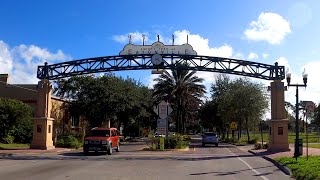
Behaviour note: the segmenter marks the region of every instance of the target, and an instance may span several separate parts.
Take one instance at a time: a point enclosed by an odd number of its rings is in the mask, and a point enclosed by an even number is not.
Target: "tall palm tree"
[[[205,80],[196,76],[195,75],[196,71],[183,70],[179,67],[183,66],[187,66],[187,64],[176,64],[175,69],[171,69],[171,75],[169,72],[165,71],[157,78],[154,80],[157,82],[154,86],[154,90],[153,94],[157,102],[165,98],[170,101],[170,103],[176,111],[176,128],[177,132],[181,133],[185,133],[185,124],[186,120],[185,119],[187,114],[189,110],[188,106],[191,102],[196,105],[199,105],[201,102],[201,97],[203,97],[205,92],[205,86],[201,83]]]

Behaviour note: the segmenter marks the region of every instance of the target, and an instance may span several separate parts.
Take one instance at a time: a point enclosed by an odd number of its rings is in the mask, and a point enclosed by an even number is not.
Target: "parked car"
[[[120,151],[120,138],[118,130],[115,128],[93,128],[92,130],[91,128],[89,135],[85,137],[84,141],[83,150],[84,154],[88,154],[90,151],[97,152],[105,152],[109,155],[111,155],[114,149],[118,152]]]
[[[202,136],[202,146],[205,146],[207,144],[215,144],[215,146],[218,146],[219,142],[218,138],[216,134],[216,133],[211,132],[207,132],[203,135]]]

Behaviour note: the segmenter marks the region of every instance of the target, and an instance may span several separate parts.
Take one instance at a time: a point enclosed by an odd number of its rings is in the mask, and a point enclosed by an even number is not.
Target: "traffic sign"
[[[164,127],[158,127],[157,129],[157,133],[160,135],[166,135],[166,129],[168,128]]]
[[[157,127],[167,127],[167,119],[160,119],[160,117],[157,121]]]
[[[307,101],[309,102],[306,102],[306,106],[307,112],[314,112],[315,108],[315,104],[311,101]]]
[[[171,113],[173,110],[169,104],[168,106],[168,103],[164,101],[162,101],[157,105],[159,106],[155,106],[154,109],[153,109],[156,114],[162,119],[168,118],[167,117],[170,113],[171,115]]]
[[[230,128],[232,130],[237,130],[237,123],[233,121],[232,123],[231,121]]]

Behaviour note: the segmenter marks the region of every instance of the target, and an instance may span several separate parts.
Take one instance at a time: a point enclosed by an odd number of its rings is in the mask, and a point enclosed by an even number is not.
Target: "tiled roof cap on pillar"
[[[9,75],[7,74],[0,74],[0,81],[5,82],[7,85],[8,81]]]

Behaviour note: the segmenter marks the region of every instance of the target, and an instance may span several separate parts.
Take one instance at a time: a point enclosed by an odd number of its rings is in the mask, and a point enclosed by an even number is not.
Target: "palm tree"
[[[201,83],[205,80],[196,76],[195,75],[196,71],[192,71],[186,70],[181,69],[181,66],[189,66],[186,64],[176,64],[175,69],[171,69],[171,75],[169,72],[165,71],[157,78],[154,80],[157,82],[154,86],[154,90],[153,94],[157,102],[163,99],[165,99],[169,101],[173,108],[176,112],[175,121],[176,119],[176,128],[177,132],[181,133],[185,133],[185,125],[186,119],[185,119],[187,115],[190,111],[188,106],[192,103],[197,106],[201,103],[201,99],[206,91],[205,90],[205,86]]]

